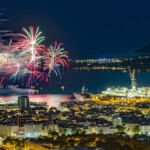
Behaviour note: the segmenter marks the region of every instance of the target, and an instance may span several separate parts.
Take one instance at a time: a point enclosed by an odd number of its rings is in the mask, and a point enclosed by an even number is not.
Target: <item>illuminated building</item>
[[[122,125],[122,119],[119,117],[115,118],[114,117],[113,123],[114,127],[119,126],[117,125]]]
[[[29,107],[29,97],[27,96],[22,96],[18,97],[18,108],[21,109],[28,109]]]
[[[29,138],[34,138],[32,137],[36,138],[47,134],[43,134],[46,133],[48,134],[48,131],[45,127],[44,129],[42,124],[26,124],[22,127],[18,128],[18,126],[14,126],[0,125],[0,131],[1,129],[0,136],[3,137],[8,137],[6,136],[13,137]]]
[[[143,126],[139,127],[141,128],[141,133],[143,134],[150,135],[150,126]]]

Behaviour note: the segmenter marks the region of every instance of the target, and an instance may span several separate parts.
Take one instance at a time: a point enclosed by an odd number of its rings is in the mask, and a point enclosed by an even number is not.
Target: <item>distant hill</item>
[[[138,52],[146,54],[150,54],[150,44],[147,45],[141,49],[138,50]]]

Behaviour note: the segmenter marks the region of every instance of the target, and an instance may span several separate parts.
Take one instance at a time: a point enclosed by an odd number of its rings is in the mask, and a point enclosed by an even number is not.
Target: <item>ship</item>
[[[74,96],[77,101],[82,101],[80,102],[85,101],[90,101],[91,100],[90,95],[90,94],[85,86],[84,85],[81,89],[81,92],[80,93],[76,93],[74,92],[73,94]]]
[[[102,91],[102,94],[110,96],[115,96],[124,97],[131,98],[135,97],[146,98],[150,98],[150,87],[139,87],[133,88],[119,87],[113,88],[115,87],[110,87],[112,88],[108,88],[104,91]]]
[[[102,91],[102,94],[110,96],[116,96],[130,98],[138,97],[141,98],[150,98],[150,87],[137,87],[137,84],[135,74],[135,72],[136,74],[135,69],[131,68],[129,70],[131,83],[131,87],[130,88],[124,87],[115,87],[117,88],[112,87],[108,88],[104,91]]]

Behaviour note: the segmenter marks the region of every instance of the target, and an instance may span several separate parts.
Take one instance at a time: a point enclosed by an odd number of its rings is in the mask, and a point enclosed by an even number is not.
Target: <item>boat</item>
[[[87,88],[86,89],[84,85],[81,89],[81,92],[80,93],[76,93],[74,92],[73,94],[76,100],[79,101],[90,101],[91,100],[90,95],[90,93],[88,93]]]

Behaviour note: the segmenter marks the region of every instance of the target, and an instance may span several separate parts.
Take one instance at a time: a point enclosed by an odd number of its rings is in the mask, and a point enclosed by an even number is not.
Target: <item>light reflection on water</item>
[[[48,106],[51,107],[59,107],[61,102],[64,102],[71,101],[70,95],[50,95],[46,94],[44,95],[33,95],[28,97],[30,97],[30,101],[33,102],[47,102]]]
[[[31,102],[46,102],[49,107],[59,107],[62,101],[63,102],[72,101],[72,99],[71,95],[58,95],[50,94],[52,95],[48,94],[44,94],[40,95],[29,95],[29,98]],[[18,96],[0,96],[0,102],[4,101],[7,102],[12,101],[16,101],[17,103]]]
[[[100,71],[96,70],[90,71],[85,71],[73,70],[67,72],[67,71],[63,74],[62,75],[62,79],[58,80],[56,79],[52,79],[50,83],[45,83],[40,86],[44,89],[37,95],[33,95],[29,96],[31,102],[47,102],[47,103],[49,107],[53,106],[57,107],[59,106],[61,102],[67,101],[71,101],[72,99],[72,95],[75,91],[77,93],[81,91],[82,86],[85,85],[89,92],[95,93],[100,92],[108,88],[113,86],[115,87],[120,86],[127,87],[131,87],[131,83],[129,73],[127,72],[107,71]],[[140,87],[149,87],[150,85],[150,73],[140,72],[141,73],[136,73],[137,86]],[[0,96],[0,101],[13,101],[11,100],[17,101],[17,96]],[[11,95],[11,92],[7,94]],[[64,89],[61,88],[63,85]]]

